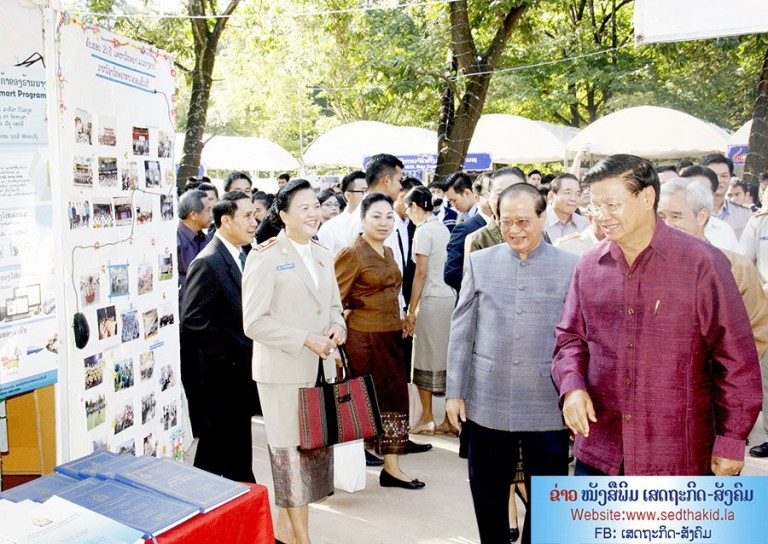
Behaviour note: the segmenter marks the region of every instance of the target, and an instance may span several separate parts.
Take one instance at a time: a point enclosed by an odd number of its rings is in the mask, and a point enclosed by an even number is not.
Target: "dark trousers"
[[[256,483],[252,468],[252,443],[251,416],[248,410],[241,413],[234,413],[226,418],[216,418],[214,424],[205,425],[200,433],[193,465],[198,468],[235,481],[242,482]]]
[[[482,544],[509,544],[509,512],[510,488],[515,475],[520,448],[525,460],[525,481],[529,494],[529,498],[522,535],[522,544],[530,544],[531,540],[531,475],[568,475],[568,431],[528,432],[512,432],[489,429],[468,420],[464,425],[464,430],[468,430],[468,444],[469,478],[476,518]]]

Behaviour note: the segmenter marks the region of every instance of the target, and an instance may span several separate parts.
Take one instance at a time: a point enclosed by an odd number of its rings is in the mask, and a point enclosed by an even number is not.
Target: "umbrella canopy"
[[[729,136],[728,141],[728,146],[748,145],[751,132],[752,120],[750,119],[735,132]]]
[[[376,121],[358,121],[336,127],[317,138],[304,154],[304,163],[309,166],[343,166],[361,169],[364,157],[382,153],[388,153],[397,156],[427,154],[437,153],[437,137],[435,132],[417,127],[400,127]]]
[[[698,156],[713,152],[723,152],[727,146],[728,132],[717,126],[685,113],[673,109],[650,106],[641,106],[621,110],[606,116],[585,127],[568,143],[567,148],[570,152],[586,151],[593,155],[603,156],[621,153],[633,154],[650,159],[668,159],[692,156]]]
[[[516,163],[529,164],[533,163],[563,161],[566,155],[566,144],[580,131],[576,128],[557,125],[541,121],[535,121],[519,116],[504,114],[488,114],[482,116],[479,120],[469,148],[470,152],[483,152],[491,154],[493,162],[507,164]]]
[[[264,171],[296,170],[300,167],[298,162],[290,153],[280,146],[267,139],[255,137],[221,136],[217,135],[207,139],[202,152],[201,162],[208,169]],[[177,161],[181,158],[183,150],[184,134],[176,134],[175,150]]]

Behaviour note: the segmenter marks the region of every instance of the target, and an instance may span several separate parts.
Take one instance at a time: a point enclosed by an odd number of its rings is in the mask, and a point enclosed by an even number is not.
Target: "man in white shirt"
[[[744,207],[729,201],[725,198],[727,192],[733,175],[733,162],[722,154],[714,153],[701,158],[699,164],[708,168],[714,172],[718,181],[718,187],[713,190],[713,194],[714,216],[728,223],[733,229],[737,239],[740,238],[743,231],[751,216],[751,211]]]
[[[581,196],[580,184],[577,177],[566,172],[556,177],[550,184],[551,203],[547,214],[545,230],[551,240],[555,241],[566,236],[586,230],[589,226],[588,220],[584,217],[575,213],[578,208]]]
[[[365,173],[361,171],[354,171],[343,178],[341,186],[347,205],[344,211],[321,225],[317,235],[320,242],[329,249],[334,256],[344,247],[350,244],[351,240],[360,232],[360,222],[358,216],[358,207],[368,190]]]

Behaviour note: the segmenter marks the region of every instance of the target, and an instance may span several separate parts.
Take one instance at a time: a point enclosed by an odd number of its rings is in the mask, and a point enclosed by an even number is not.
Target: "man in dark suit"
[[[217,230],[211,241],[191,264],[187,276],[186,291],[181,312],[181,377],[188,400],[193,433],[199,440],[193,466],[236,481],[255,482],[252,467],[251,417],[258,409],[258,394],[251,372],[253,342],[243,331],[241,281],[244,262],[256,229],[255,207],[245,193],[234,191],[226,194],[213,207],[213,217]]]
[[[452,230],[447,249],[447,258],[444,270],[444,281],[458,293],[461,287],[462,274],[464,263],[464,249],[465,239],[467,235],[485,226],[487,222],[477,210],[477,204],[472,192],[472,180],[468,175],[462,172],[457,172],[448,177],[445,183],[445,195],[454,207],[461,213],[460,220]]]

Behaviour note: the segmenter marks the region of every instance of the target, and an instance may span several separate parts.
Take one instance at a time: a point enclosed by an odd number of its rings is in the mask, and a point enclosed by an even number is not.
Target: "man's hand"
[[[330,325],[323,330],[323,335],[333,340],[336,345],[341,345],[345,343],[346,339],[346,331],[341,325],[335,324]]]
[[[716,476],[731,476],[738,475],[744,467],[744,461],[737,461],[716,456],[713,455],[711,459],[711,471]]]
[[[577,389],[565,393],[563,405],[563,414],[566,425],[576,434],[581,434],[586,438],[589,434],[589,421],[597,422],[593,404],[589,395],[586,391]]]
[[[452,426],[460,432],[462,429],[462,422],[466,421],[466,416],[465,403],[464,399],[446,399],[446,413]]]

